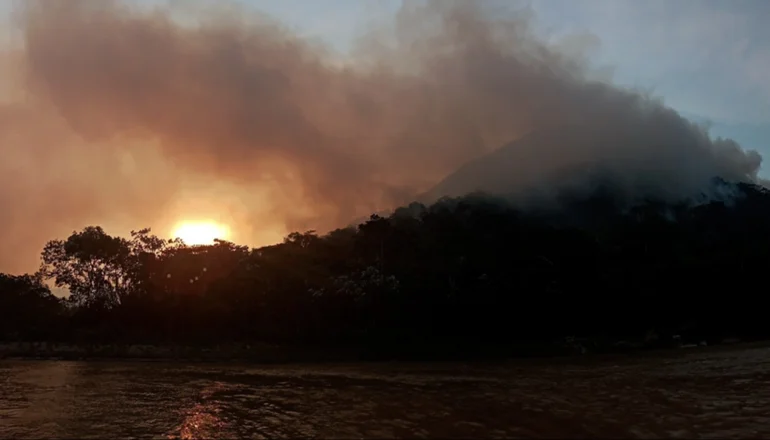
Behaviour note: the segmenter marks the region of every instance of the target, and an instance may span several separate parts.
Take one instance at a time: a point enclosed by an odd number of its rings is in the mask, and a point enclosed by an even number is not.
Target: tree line
[[[225,342],[259,342],[300,346],[353,346],[376,352],[400,354],[433,350],[466,354],[482,350],[546,345],[568,337],[585,338],[600,346],[646,339],[653,333],[661,340],[677,335],[695,340],[717,340],[728,337],[752,339],[768,337],[763,300],[770,263],[770,192],[752,184],[735,184],[735,196],[721,202],[668,204],[650,199],[624,208],[605,193],[564,202],[558,212],[521,211],[511,204],[482,194],[443,200],[429,206],[413,203],[386,217],[375,215],[356,227],[340,228],[322,236],[312,231],[291,233],[280,244],[253,249],[222,240],[208,246],[189,246],[178,240],[164,240],[143,229],[126,238],[110,235],[95,225],[44,245],[39,272],[22,276],[0,274],[0,338],[7,341],[61,341],[99,343],[215,344]],[[51,294],[48,282],[67,289],[71,294],[62,300]]]

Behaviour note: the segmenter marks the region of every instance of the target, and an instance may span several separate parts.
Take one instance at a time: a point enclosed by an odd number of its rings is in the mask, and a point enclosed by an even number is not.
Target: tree
[[[53,295],[40,274],[10,275],[0,273],[0,337],[7,339],[36,339],[36,337],[52,335],[43,335],[45,329],[55,328],[51,321],[55,321],[62,310],[61,301]]]
[[[767,336],[760,296],[755,290],[770,262],[770,191],[751,185],[736,185],[734,197],[712,201],[686,200],[674,204],[657,200],[616,202],[611,194],[574,198],[548,210],[524,211],[503,200],[478,195],[440,201],[430,206],[412,205],[386,217],[375,215],[360,225],[318,235],[313,231],[289,234],[282,243],[255,249],[220,240],[209,246],[190,246],[152,236],[149,229],[138,230],[125,239],[107,235],[101,228],[91,227],[45,245],[41,274],[20,277],[0,276],[0,328],[7,336],[31,338],[41,334],[69,334],[76,338],[107,341],[130,340],[190,342],[254,341],[291,344],[355,344],[382,353],[428,353],[432,347],[468,353],[489,346],[524,345],[541,348],[567,336],[607,342],[638,340],[648,333],[688,338],[755,337]],[[72,291],[72,301],[61,302],[50,296],[45,277]],[[55,332],[52,322],[65,322],[69,332]]]
[[[97,306],[109,308],[119,305],[128,297],[141,291],[146,274],[143,270],[166,247],[166,242],[149,234],[150,230],[146,229],[131,233],[132,240],[107,235],[101,227],[89,226],[78,232],[74,232],[67,240],[53,240],[47,243],[42,253],[41,274],[48,279],[53,279],[57,287],[66,287],[69,291],[73,302],[80,305]]]

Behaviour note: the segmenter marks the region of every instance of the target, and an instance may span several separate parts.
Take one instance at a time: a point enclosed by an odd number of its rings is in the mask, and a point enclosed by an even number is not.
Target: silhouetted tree
[[[678,334],[689,340],[768,337],[758,287],[770,262],[770,193],[764,188],[748,184],[732,185],[717,180],[720,189],[731,196],[712,201],[686,200],[673,204],[648,199],[629,205],[606,188],[588,197],[567,193],[558,208],[521,210],[503,200],[481,194],[443,199],[429,206],[414,203],[386,217],[374,215],[360,225],[319,235],[312,231],[290,233],[281,244],[254,249],[221,240],[209,246],[188,246],[181,242],[160,239],[145,228],[126,238],[108,236],[100,227],[88,227],[64,240],[54,240],[45,245],[40,275],[0,278],[4,336],[8,338],[29,338],[55,334],[81,340],[217,343],[231,341],[355,346],[368,353],[382,356],[442,354],[472,355],[491,350],[500,353],[551,346],[555,341],[588,339],[599,348],[624,340],[654,342],[649,335],[665,339]],[[69,290],[71,297],[66,303],[54,299],[43,282],[46,278]]]
[[[40,275],[23,275],[17,276],[4,274],[0,274],[0,338],[7,340],[29,340],[50,339],[56,337],[54,330],[59,326],[63,308],[59,299],[55,297],[44,283]]]

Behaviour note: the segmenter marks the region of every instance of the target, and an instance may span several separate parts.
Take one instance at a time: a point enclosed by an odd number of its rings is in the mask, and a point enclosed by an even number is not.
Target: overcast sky
[[[714,134],[732,137],[748,148],[756,148],[765,155],[770,152],[770,28],[770,0],[564,0],[486,0],[504,5],[529,5],[536,14],[538,27],[544,35],[555,39],[567,34],[590,33],[596,37],[595,62],[613,68],[616,83],[645,88],[664,98],[665,102],[691,118],[712,122]],[[325,42],[344,54],[377,13],[397,11],[402,0],[242,0],[242,2],[271,15],[311,38]],[[0,0],[0,12],[9,10],[13,0]],[[162,0],[134,0],[143,3],[158,3]]]
[[[759,149],[766,157],[770,152],[770,25],[770,0],[533,0],[527,3],[536,12],[538,26],[543,34],[555,38],[568,34],[590,33],[598,37],[595,57],[596,63],[613,67],[615,82],[651,90],[688,117],[713,122],[713,134],[735,138],[745,147]],[[280,0],[245,0],[250,4],[281,19],[309,36],[324,40],[344,53],[376,11],[392,11],[398,8],[400,0]],[[487,0],[510,5],[515,3],[510,0]]]
[[[169,33],[154,32],[162,14],[125,14],[121,8],[106,8],[94,16],[72,5],[73,0],[41,0],[44,7],[12,26],[13,0],[0,0],[0,44],[14,49],[0,54],[0,151],[0,202],[15,209],[0,212],[0,238],[9,250],[0,256],[0,271],[27,271],[36,266],[43,243],[92,223],[125,235],[131,228],[151,226],[160,234],[172,234],[176,224],[211,219],[233,227],[233,240],[255,246],[277,242],[289,231],[330,228],[393,205],[409,195],[425,191],[464,163],[524,133],[586,112],[604,123],[619,110],[628,110],[627,126],[636,129],[634,111],[594,94],[612,88],[568,87],[570,77],[552,57],[553,77],[544,76],[525,63],[497,63],[501,58],[465,58],[466,52],[450,53],[432,65],[430,55],[442,46],[419,46],[417,51],[355,53],[351,62],[373,57],[380,71],[325,69],[329,50],[296,43],[296,35],[323,44],[343,60],[366,30],[391,21],[402,0],[241,0],[292,28],[287,34],[269,26],[241,27],[241,11],[220,21],[225,42],[238,42],[239,46],[218,46],[217,35],[172,25]],[[712,123],[712,134],[730,137],[770,158],[770,0],[531,0],[536,33],[565,49],[587,49],[598,72],[611,74],[614,83],[649,90],[685,116]],[[760,158],[733,150],[730,143],[708,143],[706,155],[681,139],[680,120],[665,111],[654,124],[634,131],[625,151],[632,156],[630,171],[665,149],[669,163],[651,162],[668,177],[690,181],[701,174],[730,172],[729,176],[755,177]],[[413,53],[426,63],[415,78],[387,73],[389,64]],[[450,44],[466,43],[473,33],[451,31],[456,23],[487,26],[471,16],[445,23]],[[416,12],[400,15],[404,39],[431,23]],[[134,0],[134,4],[148,5],[170,1],[183,9],[201,2],[222,5],[224,0]],[[486,7],[525,7],[528,0],[481,0]],[[326,104],[335,97],[344,97],[330,113]],[[25,39],[15,33],[25,24],[30,26]],[[449,88],[433,80],[448,74]],[[176,19],[196,19],[202,16],[188,13]],[[506,52],[496,45],[484,53]],[[241,31],[256,38],[240,41]],[[721,156],[713,154],[715,145],[722,145]],[[612,102],[621,106],[601,114]],[[109,0],[92,0],[91,8]],[[313,62],[297,63],[307,54]]]

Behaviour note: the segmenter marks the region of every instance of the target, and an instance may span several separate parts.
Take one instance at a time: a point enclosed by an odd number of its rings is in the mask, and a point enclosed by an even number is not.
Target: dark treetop
[[[521,212],[503,201],[480,195],[442,200],[430,206],[412,204],[387,217],[373,216],[362,224],[319,236],[312,231],[289,234],[281,244],[254,249],[223,241],[210,246],[189,246],[156,238],[147,229],[132,233],[131,239],[108,236],[100,227],[88,227],[64,240],[53,240],[44,247],[40,272],[33,275],[0,275],[0,338],[9,341],[61,341],[87,343],[216,344],[225,342],[262,343],[298,346],[357,347],[367,354],[389,356],[443,355],[470,356],[484,352],[522,353],[572,337],[587,339],[597,350],[624,341],[641,341],[653,333],[661,341],[679,334],[683,340],[755,339],[768,336],[763,297],[770,265],[770,194],[762,187],[739,183],[729,200],[697,203],[666,204],[650,200],[621,208],[607,193],[564,201],[558,210]],[[72,292],[66,300],[55,298],[45,284],[48,279]]]

